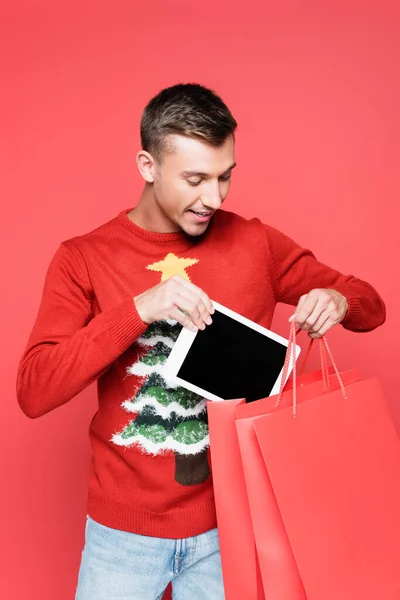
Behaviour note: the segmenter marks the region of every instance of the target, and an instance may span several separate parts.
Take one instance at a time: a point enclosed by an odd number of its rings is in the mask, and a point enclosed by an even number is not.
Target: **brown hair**
[[[163,152],[168,151],[167,136],[175,134],[198,138],[214,146],[219,146],[223,144],[227,137],[235,132],[237,123],[230,111],[221,98],[211,90],[199,84],[190,83],[186,84],[180,84],[164,89],[151,99],[145,108],[142,116],[140,129],[142,149],[152,154],[159,163]]]

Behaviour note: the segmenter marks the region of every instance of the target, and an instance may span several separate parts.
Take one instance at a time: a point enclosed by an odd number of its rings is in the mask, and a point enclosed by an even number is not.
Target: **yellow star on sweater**
[[[163,261],[158,262],[147,266],[147,270],[162,272],[161,281],[164,281],[175,275],[179,275],[188,281],[192,281],[186,271],[187,268],[199,262],[198,259],[180,258],[173,253],[168,253]]]

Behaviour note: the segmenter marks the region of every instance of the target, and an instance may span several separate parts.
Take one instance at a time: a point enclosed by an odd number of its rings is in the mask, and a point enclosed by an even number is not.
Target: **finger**
[[[315,307],[311,314],[308,316],[302,326],[303,330],[315,333],[317,331],[316,326],[319,320],[323,319],[321,325],[324,323],[329,316],[328,312],[323,318],[322,315],[327,312],[326,309],[325,302],[319,298]]]
[[[291,316],[289,319],[289,321],[290,323],[294,321],[296,318],[297,314],[301,309],[307,297],[307,295],[304,295],[300,297],[300,298],[295,311]]]
[[[210,299],[206,293],[202,289],[178,275],[173,278],[181,285],[189,291],[194,294],[200,299],[209,315],[214,313],[214,308],[212,303]]]
[[[176,321],[186,328],[194,332],[198,332],[198,328],[188,316],[177,307],[173,306],[169,312],[168,317]]]
[[[178,293],[181,296],[189,299],[196,307],[198,311],[203,322],[207,325],[211,325],[212,321],[209,310],[206,306],[202,297],[193,292],[187,288],[181,287]]]
[[[175,292],[178,298],[177,302],[174,295],[174,303],[177,303],[180,307],[181,297],[185,300],[190,302],[193,306],[192,311],[190,311],[190,316],[194,315],[194,321],[199,316],[204,325],[210,325],[212,321],[210,314],[199,295],[190,288],[180,285]]]
[[[211,325],[212,321],[209,313],[200,299],[195,287],[191,285],[187,286],[183,285],[185,280],[179,276],[174,276],[163,284],[167,302],[169,306],[177,306],[186,312],[198,328],[204,329],[206,325]]]
[[[330,311],[324,310],[319,317],[311,329],[309,329],[309,335],[313,334],[314,335],[320,333],[320,330],[331,316],[329,312]]]
[[[297,325],[303,329],[308,330],[307,323],[306,324],[307,319],[311,316],[318,303],[318,296],[316,296],[309,294],[305,299],[300,308],[296,313],[296,321]]]
[[[311,329],[309,333],[319,333],[323,335],[334,325],[339,323],[341,320],[341,315],[334,304],[329,303],[321,314],[320,318]],[[329,318],[330,321],[328,325],[328,329],[325,329],[324,327]]]
[[[330,316],[323,325],[316,335],[318,335],[318,337],[322,337],[334,326],[338,323],[337,319],[336,319],[331,316]]]
[[[184,298],[193,304],[193,307],[196,307],[201,319],[205,325],[211,325],[212,321],[209,310],[206,307],[201,297],[197,294],[196,290],[194,290],[190,287],[179,285],[175,291],[175,293],[179,298],[178,304],[180,307],[180,298]]]
[[[191,300],[185,296],[179,294],[175,294],[173,298],[173,302],[175,306],[186,314],[199,329],[205,329],[206,325],[202,316],[196,303]]]

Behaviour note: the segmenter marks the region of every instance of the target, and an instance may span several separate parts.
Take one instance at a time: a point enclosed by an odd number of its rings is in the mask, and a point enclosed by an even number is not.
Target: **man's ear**
[[[137,153],[136,161],[139,171],[144,180],[148,183],[154,183],[155,167],[155,161],[153,157],[147,152],[142,150]]]

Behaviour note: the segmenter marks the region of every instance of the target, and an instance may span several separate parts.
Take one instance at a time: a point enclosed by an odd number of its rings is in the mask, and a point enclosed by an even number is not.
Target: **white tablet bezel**
[[[196,337],[197,333],[183,327],[164,366],[164,372],[169,381],[173,382],[209,400],[216,401],[222,401],[226,400],[180,378],[178,373],[188,352]],[[214,308],[220,312],[285,346],[288,347],[288,340],[277,334],[216,302],[212,301]],[[283,367],[270,393],[271,396],[279,393],[283,372]],[[291,356],[289,366],[285,384],[293,368],[293,361]],[[300,347],[296,345],[295,356],[297,361],[301,351]]]

